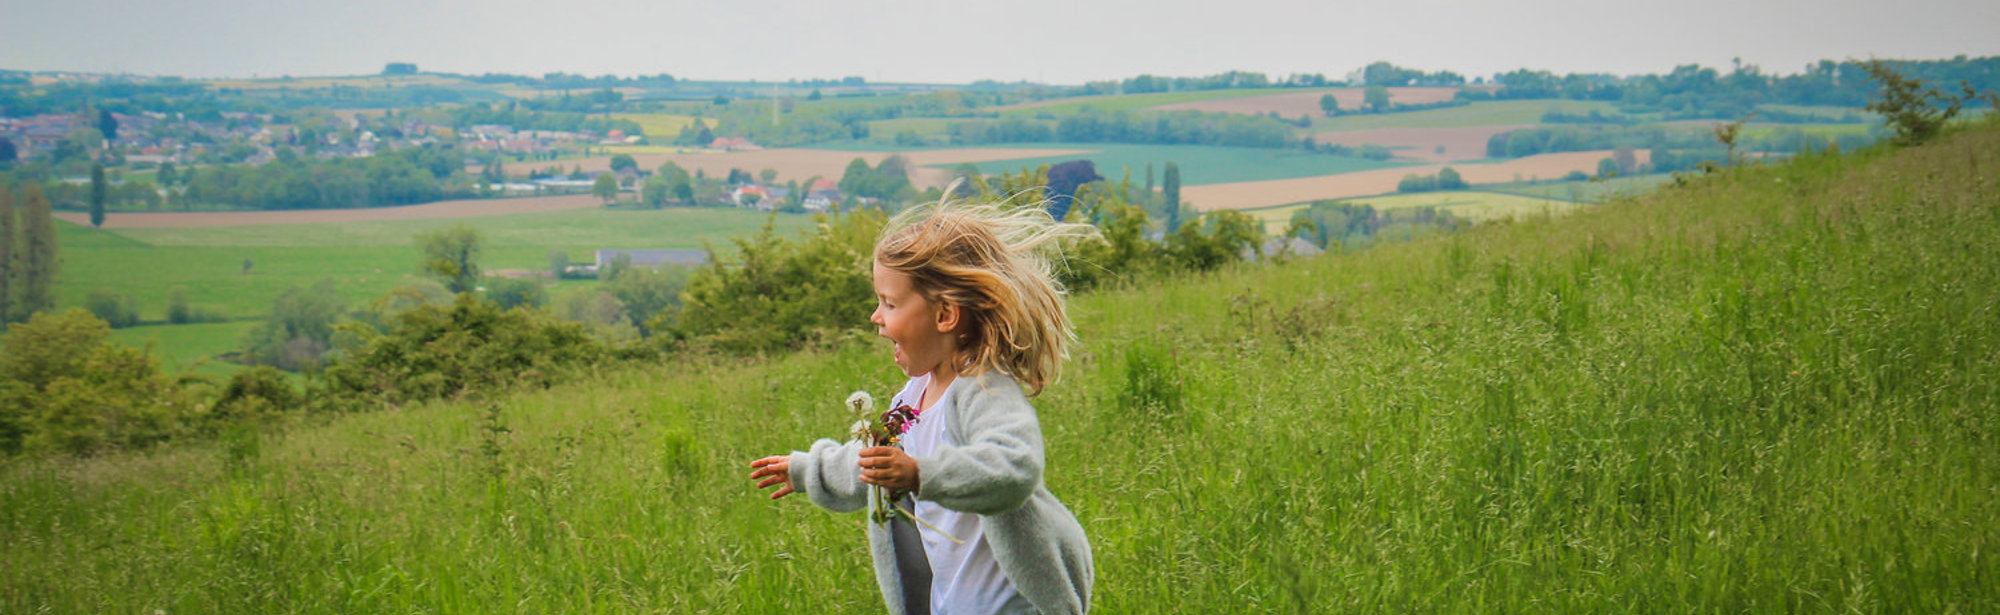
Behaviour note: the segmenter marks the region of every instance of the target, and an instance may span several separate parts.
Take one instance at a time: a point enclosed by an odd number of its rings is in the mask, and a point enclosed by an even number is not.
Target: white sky
[[[1362,3],[1272,0],[1104,2],[1073,0],[708,0],[692,2],[621,0],[588,2],[483,0],[0,0],[0,68],[225,77],[374,74],[388,61],[416,62],[422,70],[473,73],[674,74],[677,78],[782,80],[859,75],[871,81],[968,82],[982,78],[1069,83],[1152,74],[1194,77],[1238,68],[1278,76],[1314,71],[1335,79],[1374,60],[1479,77],[1523,67],[1565,72],[1657,73],[1695,62],[1726,70],[1734,56],[1771,72],[1794,73],[1815,59],[1916,58],[2000,55],[2000,3],[1993,0],[1911,0],[1860,3],[1840,0],[1685,0],[1654,2],[1527,0],[1512,3],[1390,0]]]

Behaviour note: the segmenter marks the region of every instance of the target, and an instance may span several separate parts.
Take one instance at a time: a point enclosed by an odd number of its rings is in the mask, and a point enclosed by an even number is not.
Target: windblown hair
[[[1041,205],[965,204],[942,200],[938,204],[909,209],[891,219],[873,251],[876,263],[911,276],[915,290],[930,301],[953,304],[961,310],[959,350],[950,360],[961,366],[963,375],[974,376],[995,368],[1024,384],[1032,397],[1059,377],[1061,363],[1075,337],[1065,308],[1064,291],[1053,270],[1069,240],[1096,236],[1096,229],[1089,225],[1056,222]]]

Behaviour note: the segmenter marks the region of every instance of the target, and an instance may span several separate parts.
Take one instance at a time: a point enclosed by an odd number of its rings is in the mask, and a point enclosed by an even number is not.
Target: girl
[[[1094,234],[1092,226],[1056,222],[1038,207],[940,205],[906,212],[891,221],[873,251],[873,283],[879,304],[869,320],[894,344],[894,361],[911,380],[889,407],[909,406],[917,418],[898,446],[873,447],[822,439],[807,451],[753,461],[759,488],[778,484],[773,500],[798,490],[818,505],[841,513],[869,506],[868,484],[909,494],[894,504],[932,527],[919,529],[898,517],[887,525],[868,523],[877,579],[890,613],[983,614],[1014,613],[1084,613],[1088,607],[1093,574],[1090,547],[1076,518],[1043,486],[1043,439],[1029,398],[1055,380],[1073,334],[1050,262],[1065,240]]]

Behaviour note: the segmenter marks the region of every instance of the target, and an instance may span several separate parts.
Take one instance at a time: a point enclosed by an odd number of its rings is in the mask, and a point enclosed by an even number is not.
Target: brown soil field
[[[1320,98],[1328,92],[1333,94],[1343,110],[1361,109],[1366,91],[1362,88],[1333,88],[1290,93],[1218,99],[1168,104],[1147,108],[1151,110],[1189,110],[1263,115],[1274,111],[1287,118],[1295,118],[1301,115],[1320,116],[1323,112],[1319,105]],[[1450,87],[1389,87],[1390,103],[1417,104],[1441,102],[1452,100],[1459,88]]]
[[[633,154],[640,168],[650,171],[671,160],[691,173],[698,169],[709,176],[726,176],[732,168],[755,174],[765,168],[776,169],[780,181],[805,180],[815,176],[836,180],[841,178],[851,160],[859,156],[873,166],[894,153],[890,152],[861,152],[787,148],[719,153]],[[949,170],[924,168],[928,165],[953,165],[961,163],[1081,154],[1090,150],[1054,149],[970,148],[904,152],[913,165],[911,181],[919,187],[941,187],[951,179]],[[510,175],[522,175],[534,170],[555,166],[568,170],[581,166],[585,172],[593,173],[609,171],[609,156],[554,162],[518,162],[505,164],[506,170]]]
[[[1401,178],[1410,174],[1433,174],[1447,165],[1431,164],[1306,178],[1204,185],[1183,188],[1183,198],[1201,210],[1244,209],[1281,205],[1316,200],[1370,196],[1394,192]],[[1612,155],[1610,150],[1535,155],[1496,163],[1450,165],[1467,183],[1478,184],[1558,178],[1572,171],[1595,172],[1599,161]],[[1636,151],[1639,163],[1647,163],[1650,151]]]
[[[1512,130],[1532,127],[1532,125],[1518,124],[1513,125],[1431,128],[1378,129],[1321,133],[1314,136],[1315,140],[1325,143],[1355,147],[1372,144],[1391,148],[1398,157],[1430,162],[1448,162],[1486,158],[1486,145],[1492,135]],[[1436,149],[1440,145],[1445,146],[1441,155]]]
[[[361,222],[369,221],[456,218],[490,215],[532,213],[602,207],[602,201],[589,194],[558,196],[444,201],[418,205],[372,208],[241,212],[112,212],[106,215],[103,228],[160,228]],[[57,212],[54,217],[86,227],[89,223],[87,213]]]

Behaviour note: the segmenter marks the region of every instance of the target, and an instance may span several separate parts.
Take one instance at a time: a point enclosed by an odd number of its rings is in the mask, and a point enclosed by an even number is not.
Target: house
[[[801,203],[807,211],[818,212],[825,211],[841,198],[837,185],[833,180],[821,178],[814,181],[806,189],[806,196]]]

